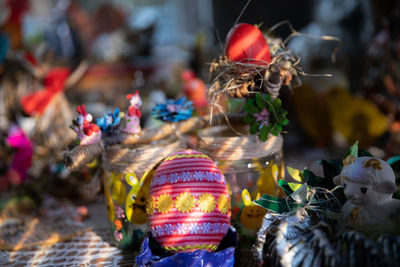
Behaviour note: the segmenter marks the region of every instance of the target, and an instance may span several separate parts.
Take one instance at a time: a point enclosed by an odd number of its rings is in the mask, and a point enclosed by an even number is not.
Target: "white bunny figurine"
[[[399,231],[398,223],[400,223],[400,201],[392,197],[393,193],[397,191],[397,187],[395,181],[395,175],[390,165],[386,162],[380,159],[373,157],[359,157],[349,161],[345,161],[345,165],[341,171],[340,175],[336,176],[334,179],[335,184],[343,186],[344,193],[348,200],[342,208],[343,216],[343,223],[348,227],[358,230],[364,230],[365,232],[386,233],[391,233]]]

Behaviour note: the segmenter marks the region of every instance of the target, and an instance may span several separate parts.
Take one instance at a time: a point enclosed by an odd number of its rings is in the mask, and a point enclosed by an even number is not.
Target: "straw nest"
[[[239,62],[234,62],[230,60],[225,56],[221,56],[213,61],[210,65],[210,73],[213,77],[212,85],[209,90],[209,95],[213,102],[219,95],[223,95],[236,98],[251,97],[257,92],[263,92],[271,94],[273,98],[278,98],[281,85],[291,86],[295,86],[301,82],[296,75],[300,70],[299,66],[300,58],[292,53],[292,51],[286,48],[280,39],[276,39],[268,38],[268,42],[270,46],[271,54],[271,62],[257,62],[258,64]],[[252,58],[252,62],[256,61]]]

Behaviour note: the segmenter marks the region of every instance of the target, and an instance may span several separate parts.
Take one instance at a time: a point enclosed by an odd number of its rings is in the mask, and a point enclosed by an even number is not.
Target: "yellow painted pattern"
[[[168,247],[164,247],[165,250],[170,251],[181,251],[188,250],[205,249],[214,250],[218,247],[216,245],[210,244],[205,244],[201,245],[190,245],[184,246]]]
[[[207,155],[201,154],[193,154],[191,155],[185,154],[181,155],[176,155],[168,157],[163,161],[169,161],[174,159],[185,158],[205,158],[210,159]]]

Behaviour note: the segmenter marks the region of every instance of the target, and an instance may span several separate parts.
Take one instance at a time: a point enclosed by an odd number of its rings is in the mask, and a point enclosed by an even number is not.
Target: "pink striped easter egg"
[[[225,178],[214,162],[209,157],[202,153],[194,150],[179,150],[165,159],[157,169],[153,177],[149,192],[149,199],[146,208],[153,237],[160,243],[163,248],[174,253],[187,252],[202,249],[213,252],[227,232],[230,224],[230,199]]]

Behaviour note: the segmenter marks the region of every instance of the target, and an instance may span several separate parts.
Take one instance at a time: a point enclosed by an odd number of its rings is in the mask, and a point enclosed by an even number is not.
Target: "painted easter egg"
[[[241,23],[234,26],[227,35],[225,47],[225,53],[228,58],[232,61],[239,62],[256,64],[260,65],[269,64],[271,55],[268,44],[262,33],[258,28],[253,25],[245,23]]]
[[[186,252],[202,249],[213,252],[227,232],[230,224],[230,198],[225,178],[214,162],[206,154],[193,150],[179,150],[165,159],[157,169],[152,180],[149,192],[149,200],[146,209],[152,234],[165,250],[175,253]]]

